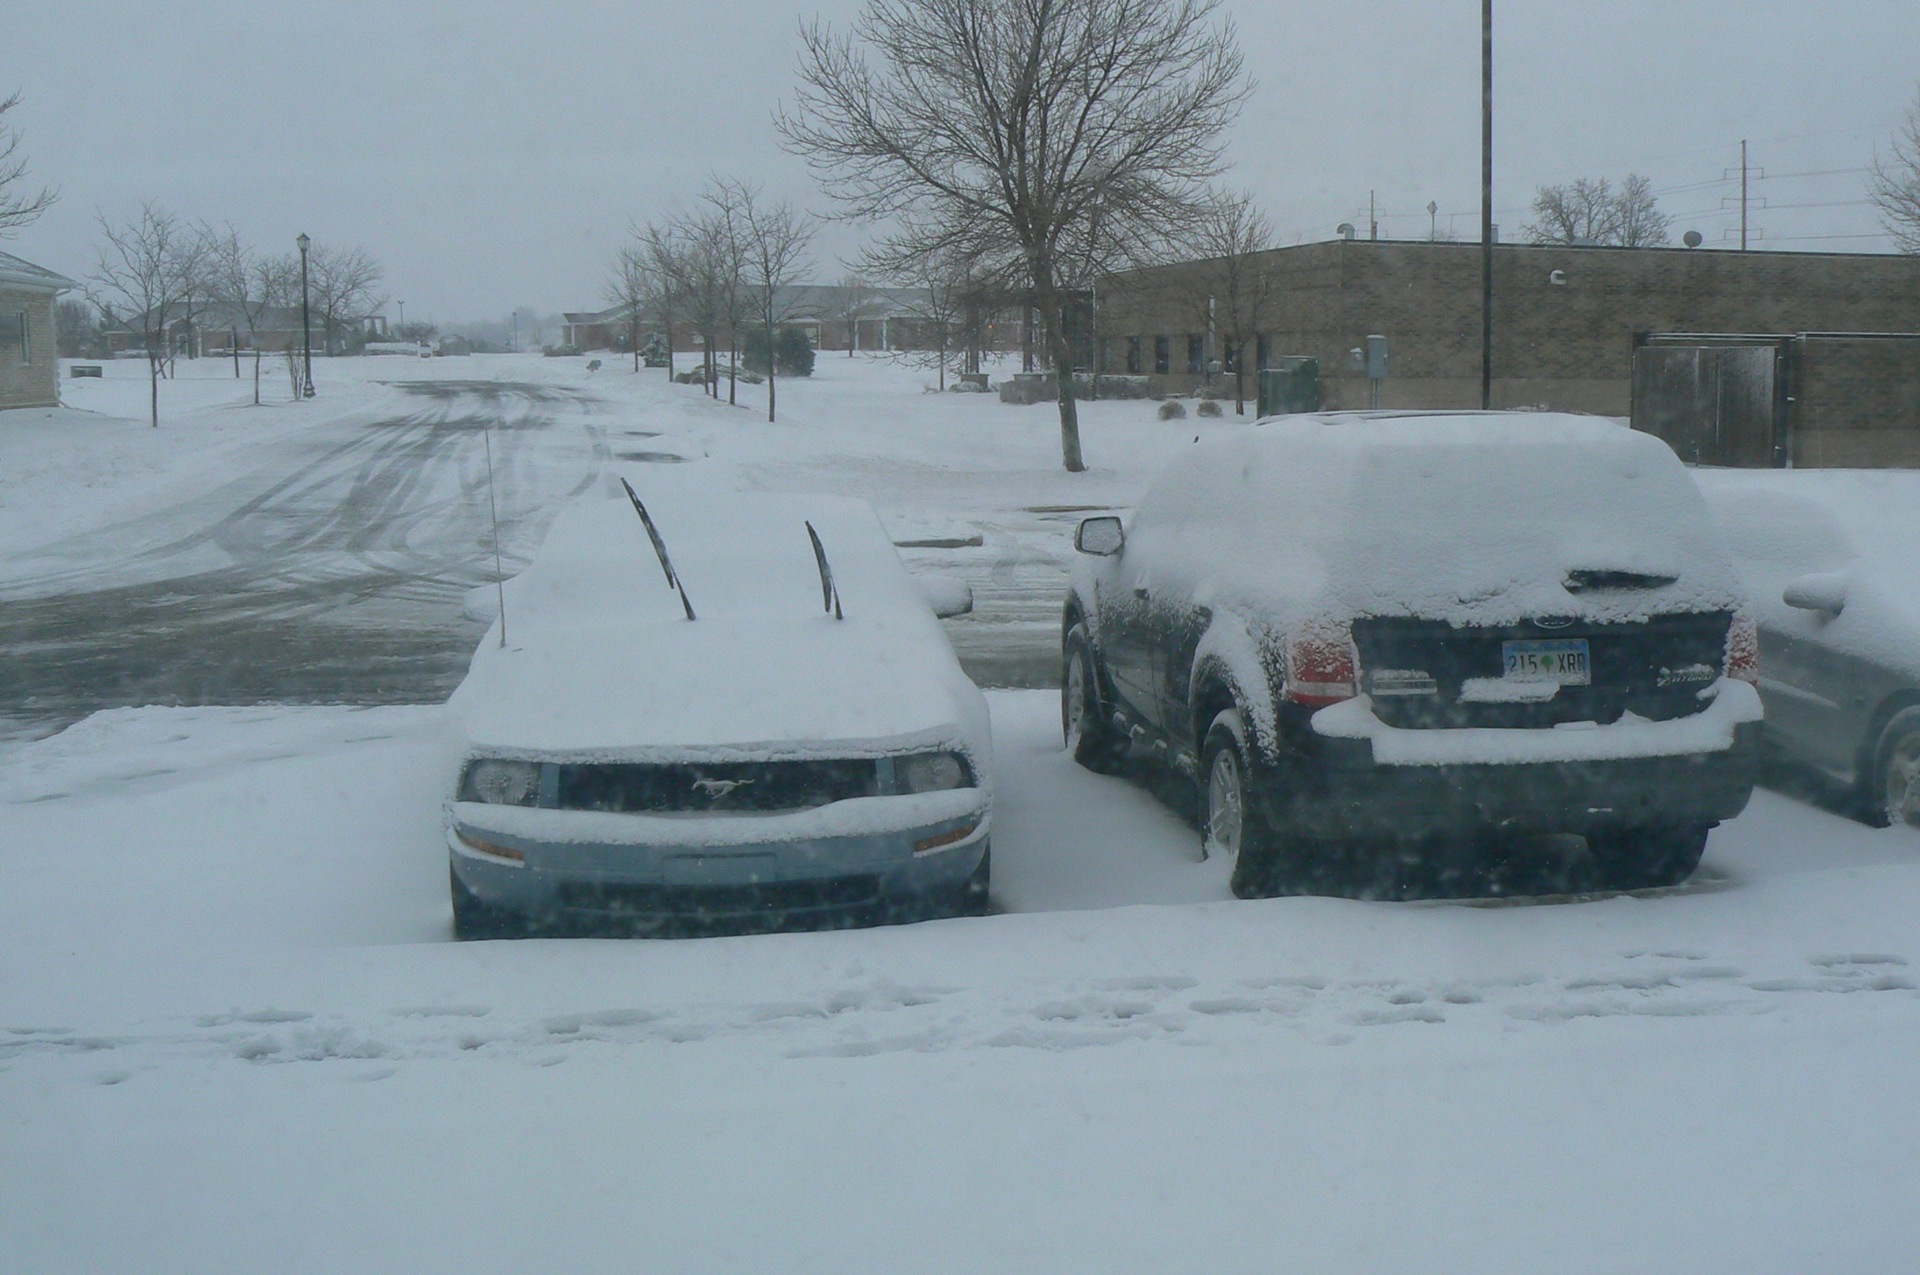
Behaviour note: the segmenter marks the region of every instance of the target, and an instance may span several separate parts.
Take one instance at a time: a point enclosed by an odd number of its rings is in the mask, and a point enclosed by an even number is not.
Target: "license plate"
[[[1503,678],[1512,681],[1546,682],[1568,685],[1582,686],[1590,684],[1589,646],[1587,639],[1558,639],[1554,640],[1516,640],[1503,642]]]

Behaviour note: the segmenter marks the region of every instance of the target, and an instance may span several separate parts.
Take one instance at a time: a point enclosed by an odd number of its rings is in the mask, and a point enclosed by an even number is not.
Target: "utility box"
[[[1388,373],[1389,349],[1388,338],[1383,335],[1373,334],[1366,337],[1365,354],[1366,374],[1369,380],[1379,381],[1387,379]]]
[[[1321,409],[1321,395],[1318,358],[1288,355],[1279,359],[1275,365],[1259,370],[1256,414],[1261,417],[1282,414],[1314,412]]]

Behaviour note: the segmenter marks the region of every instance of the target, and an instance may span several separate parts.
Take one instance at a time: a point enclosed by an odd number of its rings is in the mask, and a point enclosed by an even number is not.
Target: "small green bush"
[[[1157,414],[1159,420],[1166,421],[1183,419],[1187,416],[1187,412],[1183,404],[1176,400],[1167,400],[1160,404]]]
[[[778,375],[791,377],[810,377],[814,368],[815,352],[805,331],[797,327],[790,326],[779,329],[774,340]],[[764,329],[753,328],[746,332],[742,348],[742,363],[747,369],[764,374],[768,371],[767,343]]]

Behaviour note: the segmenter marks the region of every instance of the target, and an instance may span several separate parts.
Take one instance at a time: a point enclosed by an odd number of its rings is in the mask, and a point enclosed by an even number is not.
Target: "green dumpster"
[[[1279,359],[1273,366],[1259,370],[1257,414],[1262,417],[1279,414],[1313,412],[1321,408],[1318,359],[1313,357],[1290,356]]]

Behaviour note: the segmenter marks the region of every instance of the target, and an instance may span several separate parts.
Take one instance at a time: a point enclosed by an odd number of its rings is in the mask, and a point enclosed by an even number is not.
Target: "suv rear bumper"
[[[1270,774],[1262,787],[1269,817],[1284,834],[1313,839],[1342,840],[1452,832],[1580,833],[1613,827],[1718,823],[1740,814],[1758,777],[1760,723],[1735,725],[1731,746],[1715,751],[1662,756],[1491,764],[1391,765],[1375,762],[1371,743],[1363,739],[1316,738],[1311,753]]]

